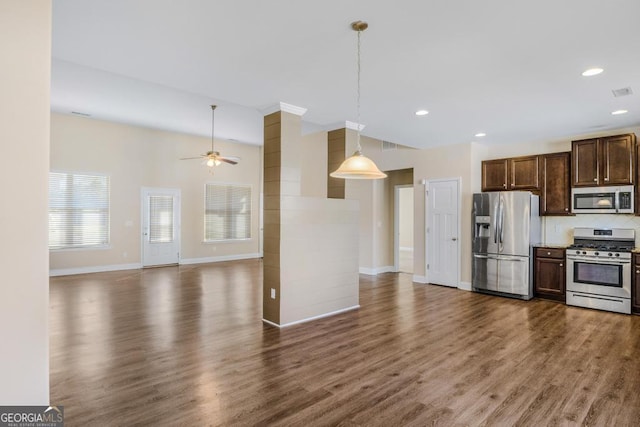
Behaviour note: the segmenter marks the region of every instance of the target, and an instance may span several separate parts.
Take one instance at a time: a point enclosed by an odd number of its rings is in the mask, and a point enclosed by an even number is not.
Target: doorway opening
[[[414,268],[414,238],[413,234],[414,228],[414,189],[412,185],[396,185],[394,192],[394,237],[394,269],[396,272],[409,273],[413,274]]]

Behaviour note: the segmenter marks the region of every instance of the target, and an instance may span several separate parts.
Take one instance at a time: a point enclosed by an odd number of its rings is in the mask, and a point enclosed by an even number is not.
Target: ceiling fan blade
[[[185,160],[198,159],[202,159],[203,157],[202,155],[198,157],[195,157],[181,158],[178,160]]]
[[[230,158],[222,157],[218,157],[217,160],[230,164],[235,165],[239,162]]]

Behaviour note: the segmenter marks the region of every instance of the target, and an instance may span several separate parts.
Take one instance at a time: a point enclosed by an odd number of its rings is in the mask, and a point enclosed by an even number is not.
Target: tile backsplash
[[[636,247],[640,247],[640,216],[624,214],[580,214],[575,216],[559,217],[542,217],[542,236],[544,244],[553,245],[560,245],[571,244],[573,241],[573,227],[580,227],[607,228],[631,228],[636,230]]]

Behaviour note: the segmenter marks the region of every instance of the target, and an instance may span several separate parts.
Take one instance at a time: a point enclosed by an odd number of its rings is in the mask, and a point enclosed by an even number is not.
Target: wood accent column
[[[346,158],[345,150],[346,146],[346,128],[328,131],[328,162],[327,185],[327,198],[344,199],[345,197],[345,180],[338,178],[332,178],[329,174],[339,168],[339,167]]]
[[[280,324],[280,190],[281,168],[281,125],[282,113],[278,111],[264,117],[264,181],[264,213],[263,236],[264,240],[263,251],[263,318],[276,324]],[[271,289],[275,289],[276,299],[271,298]]]
[[[263,319],[276,324],[281,324],[282,311],[282,282],[281,255],[282,251],[281,208],[283,197],[294,196],[300,196],[301,179],[300,168],[301,115],[307,110],[302,108],[280,103],[279,110],[264,117],[264,224],[263,267]]]

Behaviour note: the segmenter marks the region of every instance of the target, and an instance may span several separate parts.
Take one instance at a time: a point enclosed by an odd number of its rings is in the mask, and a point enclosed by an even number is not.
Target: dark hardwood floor
[[[261,323],[261,265],[259,260],[244,261],[51,278],[50,315],[51,403],[64,405],[67,426],[114,425],[304,425],[379,426],[550,425],[636,426],[640,424],[640,317],[577,308],[542,300],[523,301],[494,297],[437,286],[412,284],[409,275],[383,274],[376,278],[361,276],[359,310],[280,330]]]

